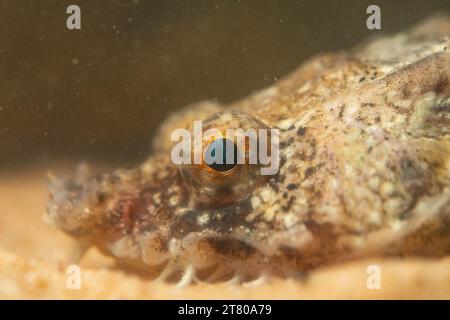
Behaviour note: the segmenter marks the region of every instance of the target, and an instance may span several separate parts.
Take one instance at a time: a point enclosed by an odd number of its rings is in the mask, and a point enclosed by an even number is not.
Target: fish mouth
[[[91,202],[92,194],[91,190],[95,188],[94,184],[97,182],[93,179],[88,179],[87,169],[79,166],[75,175],[73,178],[63,177],[65,176],[57,177],[50,173],[47,174],[49,197],[46,220],[72,236],[78,237],[85,233],[84,228],[86,221],[91,215],[89,204]]]

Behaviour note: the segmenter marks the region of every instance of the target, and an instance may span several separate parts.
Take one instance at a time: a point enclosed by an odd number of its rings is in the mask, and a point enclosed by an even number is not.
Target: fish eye
[[[238,155],[238,148],[234,142],[228,139],[224,138],[219,138],[211,142],[207,147],[204,154],[203,161],[213,170],[218,172],[225,173],[229,172],[237,167]]]
[[[235,110],[216,113],[203,122],[201,139],[195,140],[195,134],[191,134],[191,145],[199,148],[192,147],[191,159],[201,159],[200,163],[181,164],[179,168],[182,177],[186,185],[192,192],[198,204],[204,207],[218,208],[228,206],[245,199],[260,186],[268,181],[269,177],[261,174],[261,164],[250,161],[252,155],[258,154],[258,145],[251,143],[249,136],[253,132],[252,138],[257,137],[258,129],[269,129],[266,125],[249,114]],[[235,133],[231,136],[227,135],[229,129]],[[194,133],[196,130],[191,128]]]

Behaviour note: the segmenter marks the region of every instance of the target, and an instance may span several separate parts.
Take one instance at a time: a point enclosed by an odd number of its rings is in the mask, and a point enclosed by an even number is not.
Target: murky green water
[[[400,30],[435,12],[449,12],[450,1],[376,1],[382,11],[382,31],[371,31],[366,28],[366,8],[372,1],[141,1],[136,0],[96,1],[44,1],[0,0],[0,165],[43,162],[64,158],[122,162],[137,162],[149,153],[151,138],[160,122],[171,112],[197,100],[212,99],[229,102],[267,85],[289,72],[306,58],[318,52],[349,48],[368,36]],[[78,4],[81,9],[82,30],[70,31],[66,27],[66,7],[71,4]]]

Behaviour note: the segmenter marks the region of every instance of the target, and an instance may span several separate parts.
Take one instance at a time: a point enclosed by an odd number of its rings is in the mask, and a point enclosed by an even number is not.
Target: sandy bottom
[[[30,169],[17,169],[0,172],[0,298],[5,299],[198,299],[353,299],[401,299],[405,298],[420,299],[450,299],[450,257],[439,259],[374,259],[354,262],[320,269],[310,274],[302,280],[281,280],[273,279],[263,283],[242,285],[228,284],[200,284],[179,288],[169,284],[152,282],[114,267],[113,259],[103,256],[94,249],[90,250],[80,263],[81,277],[81,289],[68,289],[67,282],[71,280],[66,271],[66,263],[74,241],[43,221],[47,197],[45,173],[50,167],[42,167]],[[381,289],[368,289],[366,284],[368,278],[367,267],[374,264],[379,266],[381,271]]]

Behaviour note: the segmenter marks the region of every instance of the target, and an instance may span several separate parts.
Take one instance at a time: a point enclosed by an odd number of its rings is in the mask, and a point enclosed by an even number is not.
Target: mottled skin
[[[110,172],[92,178],[80,173],[73,179],[52,179],[48,215],[56,225],[82,242],[97,246],[104,253],[116,257],[122,264],[160,273],[160,278],[167,278],[177,272],[183,272],[182,284],[197,278],[213,281],[233,274],[245,277],[256,277],[266,274],[291,276],[320,265],[371,255],[415,255],[440,256],[450,252],[450,40],[450,20],[446,17],[436,17],[406,32],[372,41],[348,53],[325,54],[311,58],[291,74],[271,87],[227,107],[208,102],[193,105],[170,117],[162,126],[155,140],[152,156],[138,168]],[[232,187],[216,191],[215,197],[226,199],[222,202],[200,200],[200,189],[208,187],[209,180],[199,180],[195,186],[188,183],[181,167],[171,163],[170,152],[174,142],[169,139],[173,128],[188,128],[194,120],[205,120],[205,124],[263,127],[280,129],[280,169],[278,174],[253,183],[238,174],[217,177],[218,181]],[[195,170],[205,170],[200,164]],[[248,166],[241,170],[254,170]]]

